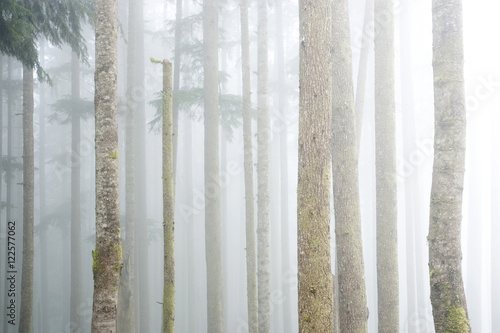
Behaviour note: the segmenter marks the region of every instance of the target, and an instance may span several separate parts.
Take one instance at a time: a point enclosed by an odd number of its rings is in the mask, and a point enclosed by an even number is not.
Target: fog
[[[136,85],[133,92],[137,110],[144,109],[144,119],[136,115],[136,140],[144,135],[144,145],[136,145],[136,173],[135,276],[134,294],[136,332],[159,332],[162,326],[163,278],[163,213],[161,107],[162,67],[149,61],[150,57],[175,61],[175,29],[181,29],[179,91],[173,93],[179,104],[175,175],[175,332],[207,332],[207,268],[205,248],[205,205],[204,154],[202,0],[184,0],[182,4],[182,23],[176,23],[176,1],[143,0],[143,20],[137,25],[136,58]],[[90,332],[93,293],[92,252],[95,247],[94,57],[95,45],[93,27],[85,26],[82,31],[87,43],[89,58],[79,69],[80,100],[72,100],[71,48],[67,45],[59,48],[42,38],[38,42],[40,62],[53,81],[53,85],[35,80],[34,136],[35,140],[35,220],[33,332]],[[397,188],[399,288],[399,324],[401,332],[421,333],[434,332],[430,295],[427,242],[433,155],[434,120],[432,54],[432,1],[400,0],[395,3],[395,49]],[[500,153],[500,45],[498,41],[500,3],[486,0],[463,0],[465,83],[467,118],[467,144],[462,229],[463,275],[472,332],[494,332],[500,321],[499,292],[493,281],[500,276],[498,219],[500,215],[498,157]],[[297,1],[282,0],[284,79],[280,78],[279,31],[277,25],[278,1],[268,1],[269,110],[271,118],[269,176],[270,201],[271,333],[298,332],[297,283],[297,200],[299,92],[299,22]],[[242,120],[242,75],[239,1],[219,1],[219,31],[220,175],[223,296],[224,332],[248,332],[244,155]],[[1,54],[2,88],[1,140],[2,152],[0,262],[0,304],[2,309],[0,332],[18,332],[18,317],[14,326],[8,323],[9,288],[7,254],[8,221],[16,221],[16,304],[20,305],[23,213],[22,65],[14,59]],[[364,265],[369,313],[368,332],[377,332],[377,275],[376,252],[374,82],[373,37],[385,19],[376,13],[373,26],[363,28],[365,0],[349,1],[354,89],[356,93],[363,42],[369,46],[359,159],[359,175]],[[118,1],[118,70],[119,168],[121,232],[125,240],[126,145],[128,2]],[[257,214],[257,1],[251,1],[249,8],[250,52],[255,209]],[[76,195],[80,204],[80,301],[76,309],[71,304],[71,199]],[[80,141],[77,151],[72,146],[72,113],[80,116]],[[75,161],[80,169],[80,191],[76,194],[71,192],[71,179]],[[331,231],[332,269],[335,274],[335,238],[332,195],[332,224]],[[77,325],[69,318],[72,308],[81,320]],[[280,112],[280,92],[284,92],[284,114]]]

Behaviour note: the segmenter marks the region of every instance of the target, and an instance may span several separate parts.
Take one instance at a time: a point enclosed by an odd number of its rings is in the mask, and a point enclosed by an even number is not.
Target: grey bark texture
[[[336,240],[337,248],[337,263],[338,267],[337,276],[339,288],[339,323],[340,331],[344,333],[353,332],[367,332],[367,321],[368,317],[362,246],[358,174],[358,158],[352,76],[352,59],[350,39],[348,5],[347,0],[334,1],[333,10],[333,111],[332,166]]]
[[[117,303],[119,281],[122,265],[122,252],[120,236],[120,226],[118,202],[118,147],[117,100],[117,0],[97,0],[95,4],[96,16],[96,58],[95,81],[95,139],[96,161],[96,247],[93,253],[93,266],[94,284],[93,305],[91,329],[92,333],[116,333]]]
[[[432,308],[436,333],[447,332],[470,332],[466,301],[464,291],[461,265],[462,261],[461,244],[462,198],[464,182],[466,131],[466,118],[463,64],[462,0],[432,0],[433,32],[434,113],[435,111],[434,158],[430,204],[430,216],[428,241],[429,247],[429,265]]]
[[[252,140],[252,134],[251,95],[250,68],[249,36],[248,17],[248,0],[241,0],[240,8],[241,22],[242,74],[243,117],[244,164],[245,182],[245,188],[246,252],[247,284],[248,329],[249,333],[258,333],[258,309],[257,286],[256,252],[255,235],[254,202],[254,182]]]
[[[72,145],[71,154],[71,281],[70,304],[70,322],[73,327],[83,329],[79,311],[80,305],[82,301],[81,244],[81,194],[81,165],[80,142],[80,114],[72,114],[71,119],[71,147]],[[73,52],[71,61],[72,67],[71,73],[72,77],[72,81],[71,86],[73,103],[77,103],[80,98],[80,68],[78,56]]]
[[[171,333],[175,332],[175,290],[174,231],[174,206],[173,155],[173,139],[174,135],[173,130],[172,101],[172,64],[166,58],[163,62],[163,110],[162,133],[163,144],[162,147],[162,167],[163,189],[163,212],[164,244],[164,277],[163,300],[163,319],[162,332],[167,333]]]
[[[135,274],[135,223],[136,219],[135,210],[135,201],[136,197],[135,184],[135,124],[136,102],[135,90],[136,86],[135,76],[136,46],[136,27],[137,1],[133,0],[129,0],[128,25],[127,64],[126,109],[125,141],[125,232],[126,230],[123,250],[123,266],[118,294],[117,323],[118,332],[131,333],[135,332],[135,301],[134,296]]]
[[[208,333],[220,333],[224,331],[223,312],[222,257],[220,190],[219,180],[220,176],[219,161],[219,118],[220,114],[218,102],[218,11],[218,0],[203,0],[203,16],[204,72],[204,94],[205,150],[204,154],[205,164],[205,240],[207,275],[207,305]]]
[[[268,55],[267,28],[268,24],[267,11],[267,1],[258,1],[258,100],[257,139],[258,143],[257,170],[258,191],[257,198],[258,211],[257,234],[258,243],[257,255],[258,269],[257,273],[258,277],[258,311],[259,333],[266,333],[270,331],[271,314],[270,301],[270,248],[269,244],[270,232],[270,207],[269,184],[269,153],[270,131],[270,119],[268,107]]]
[[[33,272],[34,250],[34,142],[33,119],[34,108],[33,89],[33,69],[23,66],[23,244],[22,267],[21,294],[21,303],[19,327],[20,332],[31,333],[33,328]]]
[[[397,198],[396,149],[396,130],[394,64],[394,0],[375,0],[374,7],[376,17],[383,17],[384,21],[378,25],[374,43],[375,47],[375,138],[376,154],[375,158],[376,170],[376,227],[378,318],[378,332],[394,333],[399,331],[399,294],[398,279]]]
[[[334,314],[333,281],[331,271],[330,232],[331,143],[332,133],[332,4],[331,0],[299,0],[300,76],[298,165],[297,209],[298,285],[298,310],[299,332],[334,332]]]

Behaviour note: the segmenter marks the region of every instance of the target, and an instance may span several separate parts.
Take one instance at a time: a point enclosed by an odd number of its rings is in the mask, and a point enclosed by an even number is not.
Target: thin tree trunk
[[[203,0],[203,7],[204,81],[205,131],[205,150],[204,154],[205,160],[205,240],[207,275],[207,303],[208,333],[218,333],[224,331],[223,322],[223,296],[222,273],[221,226],[219,170],[219,116],[218,93],[218,12],[218,0]]]
[[[315,1],[311,0],[299,1],[300,49],[300,84],[299,129],[298,178],[297,196],[298,254],[298,306],[299,332],[333,332],[334,314],[333,282],[331,271],[330,232],[330,194],[331,180],[330,176],[331,160],[332,110],[332,56],[331,51],[332,29],[332,2],[328,0]]]
[[[150,300],[149,277],[148,218],[147,206],[148,198],[147,188],[146,145],[146,127],[145,104],[145,66],[144,43],[144,0],[136,0],[137,15],[136,16],[136,51],[136,74],[135,87],[137,94],[135,95],[137,104],[135,125],[136,131],[135,162],[136,198],[136,219],[135,262],[137,262],[136,269],[136,298],[135,302],[136,310],[136,332],[150,332]]]
[[[252,138],[251,91],[250,64],[249,41],[248,12],[248,0],[242,0],[240,6],[241,24],[242,84],[243,106],[243,124],[244,158],[245,189],[246,251],[247,287],[248,333],[258,333],[258,309],[257,286],[256,247],[255,241],[254,206],[254,182]]]
[[[395,94],[394,75],[394,27],[393,0],[375,0],[375,16],[384,15],[384,21],[378,28],[375,38],[375,131],[376,159],[376,205],[377,221],[376,225],[377,243],[377,276],[378,308],[378,332],[394,333],[399,331],[399,295],[398,278],[397,199],[396,148]]]
[[[464,291],[461,266],[462,262],[461,244],[462,196],[464,180],[466,133],[466,117],[464,87],[463,63],[462,0],[433,0],[433,56],[435,123],[434,146],[434,160],[430,204],[430,220],[428,241],[429,247],[429,265],[432,308],[436,333],[447,332],[470,332],[466,301]]]
[[[162,175],[163,179],[163,193],[164,247],[164,278],[163,301],[163,333],[173,333],[175,330],[175,273],[174,250],[174,192],[173,169],[173,139],[174,135],[173,130],[172,107],[172,65],[166,58],[163,62],[163,145],[162,152],[163,171]]]
[[[258,311],[259,333],[265,333],[270,331],[270,270],[269,221],[270,217],[269,190],[269,153],[270,125],[268,105],[268,57],[267,34],[267,1],[258,1],[258,127],[257,131],[258,147],[257,180],[258,178],[258,226],[257,230],[258,246],[257,252],[258,268]]]
[[[71,143],[72,147],[71,152],[71,281],[70,304],[70,322],[72,326],[82,330],[82,324],[79,312],[79,308],[82,301],[81,260],[81,208],[80,204],[81,200],[81,188],[80,184],[81,172],[80,136],[80,115],[75,112],[71,115]],[[72,101],[74,105],[80,101],[80,69],[79,60],[76,54],[72,52],[72,57],[71,61],[72,67]]]
[[[373,20],[373,11],[374,7],[373,0],[365,0],[365,9],[363,27],[361,39],[361,46],[359,64],[356,88],[355,101],[356,127],[358,149],[359,149],[361,136],[364,110],[366,81],[368,69],[368,60],[371,47],[371,38],[372,34],[371,27]]]
[[[118,332],[129,333],[135,332],[135,301],[134,297],[135,275],[135,223],[136,219],[135,210],[135,201],[136,197],[135,188],[135,126],[136,100],[135,88],[136,86],[135,76],[136,46],[136,16],[137,10],[136,5],[137,1],[133,0],[129,0],[128,27],[127,60],[127,82],[126,97],[127,101],[126,105],[125,146],[125,175],[126,173],[125,200],[125,238],[123,252],[123,268],[120,280],[120,286],[118,294],[117,323]]]
[[[286,276],[291,271],[290,255],[289,232],[289,220],[288,211],[289,207],[288,200],[288,137],[288,132],[286,106],[287,105],[286,92],[284,38],[283,27],[283,0],[276,0],[276,53],[275,51],[277,70],[277,79],[279,83],[278,94],[278,110],[281,121],[280,128],[280,187],[281,201],[280,205],[281,211],[281,245],[282,277]],[[283,296],[283,332],[292,332],[292,296],[290,286],[283,282],[282,288]]]
[[[353,332],[367,332],[367,321],[368,317],[362,246],[358,174],[358,150],[357,146],[352,76],[352,59],[350,41],[348,5],[346,0],[334,1],[333,12],[333,121],[332,155],[333,163],[332,167],[337,253],[339,296],[339,323],[340,331],[344,333]]]
[[[21,293],[21,306],[19,328],[20,332],[30,333],[33,328],[33,270],[34,248],[34,144],[33,121],[34,106],[33,91],[33,69],[24,66],[23,69],[23,247],[22,270]]]
[[[92,333],[112,333],[116,332],[117,301],[119,281],[122,265],[122,252],[120,236],[120,225],[118,203],[118,140],[117,105],[117,0],[97,0],[95,5],[96,11],[96,58],[95,81],[95,140],[96,162],[96,247],[93,253],[94,288],[92,322],[91,327]]]

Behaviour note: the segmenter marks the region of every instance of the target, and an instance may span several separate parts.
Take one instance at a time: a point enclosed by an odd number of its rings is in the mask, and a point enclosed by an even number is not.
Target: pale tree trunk
[[[434,145],[434,159],[430,203],[430,219],[428,240],[429,248],[429,263],[431,298],[436,333],[447,332],[470,332],[470,328],[462,277],[461,227],[462,215],[462,196],[464,180],[466,133],[466,119],[463,66],[462,5],[462,0],[433,0],[433,56],[435,124]]]
[[[257,229],[258,247],[257,251],[258,269],[258,320],[260,333],[265,333],[270,331],[270,269],[269,224],[270,216],[269,193],[269,149],[270,127],[268,104],[268,73],[267,18],[267,1],[258,1],[258,126],[257,130],[258,150],[257,176],[258,182],[258,192],[257,196],[258,212],[258,224]]]
[[[254,182],[252,140],[252,134],[251,95],[250,68],[248,13],[248,0],[242,0],[240,5],[241,25],[242,83],[243,107],[243,130],[244,152],[245,193],[246,245],[247,290],[248,330],[249,333],[258,333],[258,307],[257,290],[256,253],[254,215]]]
[[[129,0],[128,25],[127,64],[126,112],[125,147],[125,175],[126,173],[125,200],[125,238],[123,250],[123,266],[118,294],[117,321],[117,330],[124,333],[135,332],[135,310],[134,306],[135,302],[134,296],[135,274],[135,221],[136,217],[135,212],[135,126],[136,101],[135,88],[136,87],[135,76],[136,44],[136,1]]]
[[[386,332],[394,333],[399,331],[399,294],[398,279],[397,198],[396,149],[395,95],[394,74],[394,0],[375,0],[375,16],[384,15],[383,23],[379,24],[375,40],[375,121],[376,171],[376,216],[377,272],[378,316],[378,332],[382,333]]]
[[[278,110],[281,121],[279,129],[281,130],[279,139],[280,145],[280,187],[281,201],[280,205],[281,211],[281,242],[282,278],[291,272],[289,235],[289,220],[288,211],[289,207],[288,200],[288,137],[287,117],[286,108],[287,103],[286,94],[285,59],[283,24],[283,0],[276,0],[276,51],[275,51],[277,70],[277,79],[279,83],[278,94]],[[284,282],[282,286],[283,298],[283,332],[292,332],[292,295],[290,286]]]
[[[500,252],[500,222],[500,209],[496,203],[500,202],[500,189],[498,185],[500,182],[500,134],[498,130],[500,123],[500,114],[498,108],[492,110],[492,153],[491,151],[492,160],[491,171],[492,169],[491,184],[491,268],[491,295],[500,295],[500,284],[497,282],[500,281],[500,258],[498,255]],[[492,297],[491,299],[492,331],[490,332],[500,332],[500,297]]]
[[[298,308],[299,332],[333,332],[334,314],[333,281],[331,271],[330,232],[331,143],[332,127],[332,56],[331,52],[332,30],[332,2],[328,0],[304,0],[299,2],[300,52],[299,150],[298,155],[297,217],[298,233],[297,237],[298,255]]]
[[[371,42],[373,18],[374,0],[365,0],[365,6],[364,19],[361,38],[359,66],[358,71],[356,88],[355,101],[356,127],[358,149],[359,149],[361,136],[362,132],[362,128],[366,90],[366,81],[368,69],[368,60],[371,46]]]
[[[148,224],[147,199],[148,195],[147,190],[146,143],[145,88],[145,66],[144,43],[144,0],[136,0],[136,51],[136,57],[135,96],[136,100],[135,139],[135,181],[136,185],[135,216],[136,225],[135,250],[135,261],[137,264],[135,268],[136,275],[135,284],[136,332],[150,332],[150,300],[149,277]]]
[[[219,179],[220,175],[219,164],[219,121],[218,86],[218,0],[203,0],[203,36],[204,58],[204,95],[205,149],[204,153],[205,167],[204,175],[205,189],[205,243],[207,274],[207,309],[208,333],[219,333],[224,331],[223,322],[223,300],[221,232],[220,190]]]
[[[33,91],[33,69],[23,66],[23,245],[22,268],[21,295],[21,307],[20,314],[19,331],[29,333],[32,331],[33,313],[33,270],[34,248],[34,144],[33,121],[34,106]]]
[[[163,298],[163,319],[162,332],[167,333],[173,333],[175,330],[175,273],[174,250],[174,192],[173,169],[173,139],[174,135],[173,131],[172,102],[172,65],[166,58],[163,62],[163,123],[162,128],[163,132],[162,163],[163,191],[163,207],[164,249],[164,275]]]
[[[82,300],[81,263],[81,210],[80,205],[81,199],[80,192],[81,165],[80,142],[80,114],[73,113],[71,116],[71,143],[72,147],[71,152],[71,264],[70,320],[72,326],[82,330],[82,324],[79,312],[80,306]],[[80,99],[80,69],[79,60],[76,54],[72,52],[72,69],[71,73],[72,77],[72,103],[78,103]]]
[[[352,58],[350,40],[348,5],[346,0],[334,1],[333,12],[333,112],[332,164],[333,185],[338,272],[337,276],[339,288],[339,326],[341,332],[367,332],[367,303],[363,261],[358,174],[358,152],[356,135],[352,74]]]
[[[117,303],[119,281],[122,265],[122,252],[120,236],[120,225],[118,203],[118,144],[117,99],[117,0],[97,0],[95,5],[96,15],[96,58],[95,81],[95,140],[96,162],[96,247],[93,253],[94,292],[91,331],[95,333],[116,333]]]

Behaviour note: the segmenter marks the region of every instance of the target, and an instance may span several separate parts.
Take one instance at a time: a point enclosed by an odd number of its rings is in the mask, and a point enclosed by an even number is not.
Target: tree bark
[[[173,139],[174,135],[173,130],[172,107],[172,65],[166,58],[163,62],[163,143],[162,154],[163,170],[162,174],[163,180],[163,198],[164,242],[164,278],[163,301],[163,333],[173,333],[175,330],[175,273],[174,250],[174,192],[173,169]]]
[[[330,174],[331,160],[332,110],[332,56],[331,52],[332,30],[332,2],[328,0],[315,1],[311,0],[300,0],[299,5],[300,47],[300,68],[299,137],[297,201],[298,291],[298,306],[299,332],[333,332],[334,316],[333,282],[331,271],[330,232],[330,193],[331,179]]]
[[[461,245],[462,196],[464,180],[466,133],[466,117],[464,87],[463,62],[462,0],[433,0],[433,58],[435,123],[434,146],[434,160],[430,204],[430,218],[428,242],[429,246],[429,265],[432,308],[436,333],[445,332],[470,332],[467,308],[463,285],[461,264],[462,258]]]
[[[333,9],[333,118],[332,158],[333,162],[332,169],[335,218],[335,231],[336,235],[339,295],[339,326],[341,332],[367,332],[367,321],[368,317],[362,246],[358,174],[358,152],[356,135],[352,74],[352,59],[350,39],[348,5],[347,0],[339,0],[334,2]]]
[[[397,224],[398,220],[397,207],[396,140],[394,65],[394,0],[375,0],[374,15],[380,23],[375,38],[375,132],[376,158],[376,221],[377,267],[378,319],[378,333],[388,332],[394,333],[399,331],[398,243],[397,234]]]
[[[34,144],[33,121],[34,106],[33,91],[33,69],[23,66],[23,245],[22,268],[21,295],[21,304],[19,328],[20,332],[30,333],[33,328],[33,270],[34,248]]]
[[[269,231],[270,227],[269,180],[269,151],[270,129],[270,120],[268,106],[268,56],[267,33],[267,1],[258,1],[258,121],[257,135],[258,143],[258,160],[257,167],[258,189],[258,224],[257,229],[258,247],[257,251],[258,271],[258,311],[259,333],[265,333],[270,331],[270,262]]]
[[[81,167],[80,140],[80,115],[75,112],[71,115],[71,143],[72,147],[71,152],[71,264],[71,281],[70,304],[70,322],[72,326],[82,330],[82,325],[80,315],[78,310],[82,301],[81,262],[81,209],[80,205],[81,199],[80,193],[81,189],[80,183]],[[80,69],[78,56],[73,52],[71,61],[72,67],[72,102],[77,104],[80,99]]]
[[[240,5],[241,25],[242,83],[243,107],[243,130],[244,152],[245,193],[246,245],[247,290],[248,330],[249,333],[258,333],[258,310],[256,260],[255,229],[254,220],[254,193],[252,137],[251,93],[250,70],[249,35],[248,18],[248,0],[242,0]]]
[[[204,58],[204,74],[205,140],[205,169],[204,173],[205,191],[205,242],[207,273],[207,301],[208,333],[218,333],[224,331],[223,312],[222,260],[221,239],[221,220],[219,179],[220,175],[219,162],[219,129],[218,78],[218,0],[203,0],[203,36]]]
[[[117,0],[97,0],[95,5],[96,15],[96,58],[95,81],[95,139],[96,161],[96,247],[93,253],[93,263],[94,287],[92,320],[91,329],[92,333],[112,333],[116,332],[117,301],[119,281],[122,265],[122,252],[120,236],[120,225],[118,203],[118,135],[117,112]]]

